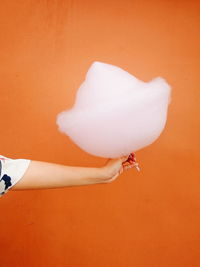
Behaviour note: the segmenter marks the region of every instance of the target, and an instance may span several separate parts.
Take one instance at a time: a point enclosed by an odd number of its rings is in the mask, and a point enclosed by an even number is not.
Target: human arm
[[[115,180],[123,171],[128,169],[134,166],[132,161],[127,162],[127,156],[116,159],[109,159],[106,164],[102,167],[95,167],[97,168],[90,167],[86,167],[68,166],[60,164],[31,160],[31,161],[25,173],[21,179],[10,189],[12,190],[38,189],[51,188],[56,188],[70,186],[74,186],[87,185],[101,183],[109,183]],[[126,165],[122,164],[126,162]]]

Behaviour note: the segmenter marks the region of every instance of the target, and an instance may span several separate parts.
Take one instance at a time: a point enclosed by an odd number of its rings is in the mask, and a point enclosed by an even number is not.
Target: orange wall
[[[163,76],[173,86],[173,92],[166,129],[154,144],[135,153],[142,169],[140,174],[134,168],[122,174],[114,183],[61,189],[21,191],[12,191],[0,199],[1,218],[0,249],[2,267],[28,266],[111,267],[183,267],[200,266],[199,248],[200,244],[200,187],[198,158],[199,154],[199,113],[200,55],[199,51],[200,1],[136,0],[95,1],[89,0],[35,0],[1,1],[0,12],[1,36],[0,63],[1,121],[1,154],[12,158],[27,158],[76,166],[103,166],[107,159],[91,156],[83,151],[70,141],[68,137],[58,131],[55,121],[57,114],[73,105],[77,88],[83,80],[87,70],[94,59],[122,67],[137,77],[146,81],[157,76]]]

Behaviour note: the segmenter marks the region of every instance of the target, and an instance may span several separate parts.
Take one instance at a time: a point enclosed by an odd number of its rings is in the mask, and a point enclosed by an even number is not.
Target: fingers
[[[134,162],[133,158],[134,160],[133,154],[132,156],[132,152],[131,154],[127,156],[122,158],[122,165],[125,166],[133,163]]]
[[[126,162],[128,160],[129,156],[125,156],[121,157],[122,162]]]
[[[122,159],[128,162],[136,161],[135,160],[135,154],[133,152],[128,155],[123,157],[122,158]]]
[[[129,155],[128,160],[128,161],[133,162],[137,161],[136,160],[135,154],[133,152]]]
[[[123,158],[127,158],[126,161],[122,162],[122,165],[125,170],[127,170],[134,167],[138,170],[136,171],[140,171],[139,165],[136,161],[136,158],[134,152],[133,152],[127,157],[129,158],[125,157]]]
[[[134,167],[134,164],[131,164],[123,166],[124,170],[126,171]]]

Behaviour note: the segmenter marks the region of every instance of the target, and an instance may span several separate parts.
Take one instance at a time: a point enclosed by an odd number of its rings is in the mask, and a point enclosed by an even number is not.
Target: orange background
[[[136,155],[142,169],[140,174],[134,168],[122,174],[117,180],[110,184],[42,190],[11,191],[1,198],[0,203],[1,214],[0,221],[0,250],[2,267],[28,266],[127,267],[187,267],[200,266],[200,187],[198,153],[199,149],[199,109],[198,102],[200,95],[199,85],[200,81],[200,40],[199,36],[200,22],[200,1],[184,1],[153,0],[149,1],[113,0],[109,1],[75,0],[30,1],[21,0],[1,1],[0,14],[1,30],[0,71],[1,103],[0,107],[1,121],[1,155],[13,158],[25,158],[76,166],[102,167],[107,159],[92,156],[79,149],[68,137],[58,131],[55,121],[58,113],[73,106],[77,89],[84,78],[87,70],[92,62],[96,60],[116,65],[128,71],[140,79],[147,81],[158,76],[165,77],[173,89],[166,128],[158,140],[150,146],[137,152]],[[134,118],[130,118],[130,122],[134,123]]]

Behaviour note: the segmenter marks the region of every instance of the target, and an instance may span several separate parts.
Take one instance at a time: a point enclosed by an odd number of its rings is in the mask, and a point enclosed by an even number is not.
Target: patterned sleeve
[[[31,161],[32,160],[26,159],[14,159],[8,158],[4,156],[0,155],[0,197],[4,194],[8,192],[23,176],[25,173]]]

